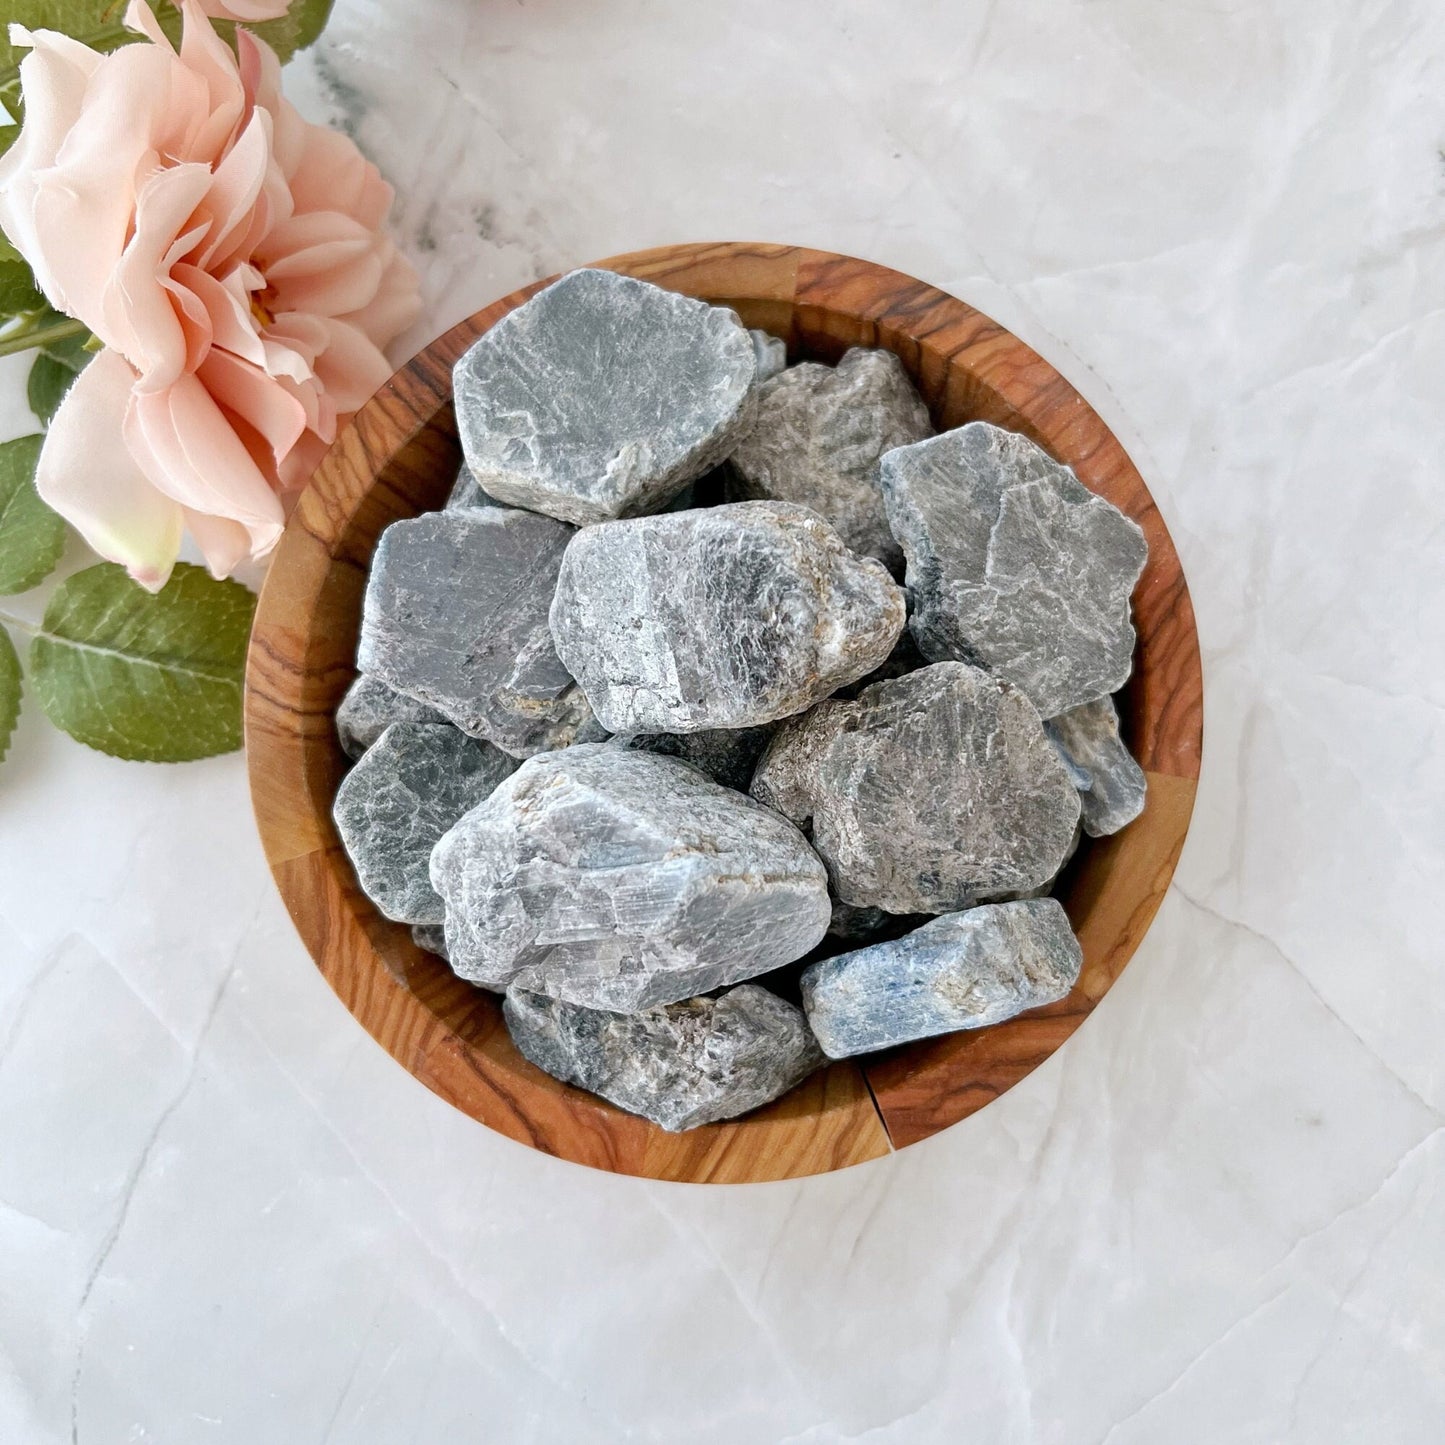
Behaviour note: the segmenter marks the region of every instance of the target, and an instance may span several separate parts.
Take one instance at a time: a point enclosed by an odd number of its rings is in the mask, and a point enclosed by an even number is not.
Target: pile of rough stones
[[[1068,994],[1082,954],[1050,886],[1080,840],[1119,830],[1143,809],[1145,777],[1121,741],[1113,694],[1129,677],[1134,643],[1129,597],[1147,558],[1141,529],[1026,438],[978,421],[941,435],[893,353],[854,348],[836,365],[786,365],[783,342],[744,327],[734,313],[604,270],[568,274],[492,327],[456,365],[453,390],[466,465],[444,510],[391,524],[377,545],[365,599],[356,681],[336,713],[341,745],[357,760],[335,796],[334,818],[364,893],[467,980],[502,994],[510,1035],[532,1064],[674,1131],[738,1115],[778,1097],[823,1063],[947,1031],[983,1027]]]

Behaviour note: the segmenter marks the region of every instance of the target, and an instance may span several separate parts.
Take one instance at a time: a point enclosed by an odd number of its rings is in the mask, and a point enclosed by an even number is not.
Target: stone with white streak
[[[516,767],[514,760],[491,745],[471,738],[450,725],[400,722],[390,726],[344,778],[334,799],[333,814],[337,829],[363,890],[389,919],[417,924],[442,923],[445,907],[429,881],[429,859],[436,842],[464,814],[481,801]]]
[[[801,1010],[763,988],[745,983],[715,998],[699,997],[630,1013],[590,1009],[515,988],[507,993],[502,1011],[512,1038],[525,1058],[557,1079],[582,1087],[673,1132],[744,1114],[784,1094],[824,1061]]]
[[[933,435],[929,414],[897,356],[890,351],[854,347],[833,367],[809,361],[784,371],[759,388],[758,421],[732,454],[729,466],[729,495],[732,500],[772,499],[804,504],[827,518],[850,548],[883,561],[896,574],[902,572],[903,554],[890,529],[879,486],[879,463],[885,452]]]
[[[827,1056],[837,1059],[954,1031],[988,1026],[1066,996],[1078,979],[1083,957],[1061,904],[1051,898],[987,905],[938,917],[900,938],[816,962],[803,972],[800,982],[806,1017]]]
[[[466,733],[485,738],[516,757],[568,745],[592,717],[585,697],[556,654],[547,621],[558,568],[574,529],[552,519],[503,507],[465,507],[395,522],[383,532],[374,556],[365,598],[358,661],[363,671],[375,674],[392,687],[436,709]]]
[[[796,714],[878,666],[888,656],[905,622],[905,597],[880,563],[849,551],[826,521],[807,508],[780,502],[751,502],[604,524],[577,533],[563,559],[550,621],[558,653],[585,690],[598,719],[613,733],[676,732],[755,726]]]
[[[881,483],[890,524],[907,557],[906,580],[913,606],[910,626],[924,654],[934,660],[956,659],[977,663],[1023,689],[1046,718],[1118,690],[1131,671],[1135,637],[1129,601],[1148,554],[1141,528],[1026,437],[979,421],[960,428],[888,453],[881,463]]]
[[[459,360],[453,372],[457,423],[468,468],[482,488],[495,499],[580,525],[659,510],[691,480],[725,458],[754,421],[756,358],[753,339],[732,312],[612,271],[585,268],[568,274],[496,323]]]
[[[865,689],[855,701],[829,700],[778,731],[754,774],[751,793],[802,827],[811,826],[812,844],[827,865],[836,897],[842,903],[900,913],[939,913],[969,906],[982,896],[1035,888],[1057,874],[1073,838],[1080,811],[1079,797],[1033,706],[1020,690],[964,663],[939,663]]]
[[[682,999],[750,977],[802,956],[822,939],[831,918],[824,868],[795,826],[745,796],[723,788],[683,761],[608,744],[581,745],[532,758],[439,841],[431,860],[431,881],[446,901],[446,938],[452,965],[461,977],[497,991],[512,985],[590,1007],[630,1011]]]
[[[1119,831],[1142,812],[1146,798],[1146,775],[1121,739],[1117,709],[1112,697],[1105,697],[1054,717],[1045,724],[1047,732],[1076,776],[1075,781],[1081,792],[1083,830],[1091,837],[1101,837]]]

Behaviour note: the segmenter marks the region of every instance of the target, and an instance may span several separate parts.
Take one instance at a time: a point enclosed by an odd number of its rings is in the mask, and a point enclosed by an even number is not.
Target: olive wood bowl
[[[347,764],[333,732],[333,710],[352,678],[363,591],[372,550],[388,523],[442,505],[461,462],[451,400],[452,364],[481,333],[548,283],[541,280],[490,305],[441,336],[403,367],[355,416],[301,496],[271,564],[255,618],[246,674],[245,727],[250,783],[262,843],[281,894],[317,966],[353,1015],[407,1070],[456,1107],[505,1136],[576,1164],[670,1181],[733,1182],[776,1180],[839,1169],[926,1139],[996,1099],[1060,1047],[1106,993],[1136,949],[1167,890],[1190,820],[1201,760],[1203,683],[1190,598],[1170,536],[1136,468],[1099,416],[1050,364],[988,317],[923,282],[859,259],[783,244],[681,244],[621,256],[597,264],[735,309],[747,323],[786,339],[790,359],[834,361],[850,346],[886,347],[902,358],[941,430],[978,418],[1025,433],[1142,525],[1150,555],[1133,599],[1138,638],[1135,672],[1120,700],[1125,736],[1148,775],[1144,814],[1115,837],[1085,841],[1057,889],[1083,947],[1082,977],[1067,999],[998,1024],[829,1065],[777,1102],[739,1119],[672,1134],[544,1074],[521,1057],[507,1035],[497,997],[459,980],[440,959],[414,946],[408,928],[385,920],[359,890],[331,820],[332,799]]]

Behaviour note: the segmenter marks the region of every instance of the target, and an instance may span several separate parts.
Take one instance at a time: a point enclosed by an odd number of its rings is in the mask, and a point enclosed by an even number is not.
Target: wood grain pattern
[[[450,367],[473,340],[547,281],[505,297],[446,333],[400,370],[357,415],[308,485],[285,532],[259,602],[246,675],[246,738],[253,802],[268,862],[304,942],[343,1003],[393,1056],[439,1095],[503,1135],[575,1163],[670,1181],[743,1182],[801,1176],[860,1163],[938,1132],[1012,1086],[1075,1030],[1127,963],[1164,895],[1188,827],[1202,748],[1202,678],[1192,608],[1173,544],[1143,481],[1101,419],[1051,366],[989,318],[918,280],[851,258],[777,244],[713,243],[660,248],[596,263],[737,309],[745,321],[787,339],[791,359],[835,360],[851,344],[894,349],[914,376],[941,430],[980,417],[1027,433],[1141,524],[1151,555],[1134,600],[1139,639],[1136,673],[1123,698],[1124,730],[1150,777],[1149,801],[1142,817],[1115,838],[1084,844],[1059,892],[1084,947],[1085,971],[1069,999],[993,1028],[917,1044],[860,1062],[836,1063],[782,1100],[748,1117],[674,1136],[547,1076],[518,1056],[502,1024],[497,998],[459,981],[443,963],[412,945],[408,929],[384,920],[359,891],[330,820],[331,799],[346,764],[333,735],[332,712],[350,680],[367,565],[379,533],[390,522],[442,503],[460,460],[450,396]]]

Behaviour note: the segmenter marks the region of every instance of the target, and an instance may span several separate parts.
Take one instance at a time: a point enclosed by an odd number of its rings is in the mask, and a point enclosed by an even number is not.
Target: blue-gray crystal
[[[744,1114],[784,1094],[825,1061],[800,1010],[759,986],[744,984],[714,998],[698,997],[629,1014],[586,1008],[515,988],[508,991],[502,1011],[512,1037],[523,1056],[552,1076],[590,1091],[673,1132]]]
[[[488,744],[469,737],[448,724],[392,723],[343,780],[334,799],[332,816],[363,891],[388,918],[406,923],[441,923],[445,906],[429,880],[429,858],[436,843],[458,819],[486,797],[516,766],[514,760]]]
[[[358,759],[393,722],[441,723],[447,721],[438,711],[395,690],[379,679],[362,673],[354,680],[337,708],[335,720],[340,745],[350,758]]]
[[[612,733],[682,732],[755,726],[798,713],[879,665],[893,648],[905,620],[904,595],[879,562],[851,553],[824,519],[805,507],[777,502],[749,502],[603,524],[576,533],[563,559],[550,621],[558,653],[585,690],[597,716]]]
[[[1118,714],[1112,697],[1105,697],[1053,717],[1044,726],[1067,764],[1075,773],[1081,793],[1083,829],[1090,837],[1100,837],[1119,831],[1142,812],[1146,797],[1146,776],[1120,737]]]
[[[976,662],[1022,689],[1046,718],[1116,691],[1130,674],[1135,639],[1129,600],[1148,556],[1142,529],[1029,439],[982,421],[972,424],[889,452],[881,461],[881,484],[890,524],[907,557],[906,580],[913,608],[909,623],[926,657]]]
[[[787,350],[785,341],[759,329],[752,329],[749,333],[753,343],[756,362],[756,381],[759,385],[783,371],[787,364]]]
[[[1065,997],[1077,982],[1083,957],[1061,905],[1051,898],[979,906],[936,918],[901,938],[819,961],[804,971],[801,981],[804,1010],[824,1053],[837,1059],[959,1030],[985,1027]]]
[[[662,733],[652,734],[636,734],[624,740],[623,746],[678,758],[693,765],[723,786],[746,792],[759,759],[775,729],[774,724],[750,728],[714,729],[687,734]]]
[[[516,757],[568,745],[591,716],[585,697],[556,654],[547,620],[558,570],[573,529],[549,518],[501,506],[435,512],[392,524],[382,534],[374,556],[365,599],[358,657],[360,668],[379,677],[391,687],[433,707],[468,734],[485,738]]]
[[[948,661],[867,687],[854,701],[830,700],[779,729],[760,762],[750,787],[754,796],[804,828],[811,825],[812,844],[827,865],[835,896],[840,902],[898,913],[939,913],[969,906],[984,895],[1034,888],[1058,873],[1081,811],[1077,792],[1034,707],[1020,690],[969,665]]]
[[[808,361],[781,372],[759,388],[758,421],[733,452],[729,467],[731,500],[782,500],[810,507],[828,520],[851,549],[881,559],[895,574],[902,571],[903,554],[889,527],[879,484],[880,458],[888,451],[933,435],[929,412],[896,355],[889,351],[853,348],[833,367]]]
[[[479,484],[495,499],[580,525],[659,510],[689,481],[724,459],[754,420],[756,360],[753,341],[733,312],[609,271],[585,268],[567,275],[500,320],[465,353],[454,369],[454,395],[458,427],[467,464]]]
[[[690,997],[750,977],[802,956],[824,936],[830,916],[825,870],[797,828],[740,793],[723,788],[683,761],[607,744],[582,745],[533,757],[453,827],[432,852],[431,881],[446,901],[446,936],[452,966],[462,978],[499,992],[512,985],[590,1007],[630,1011]]]

